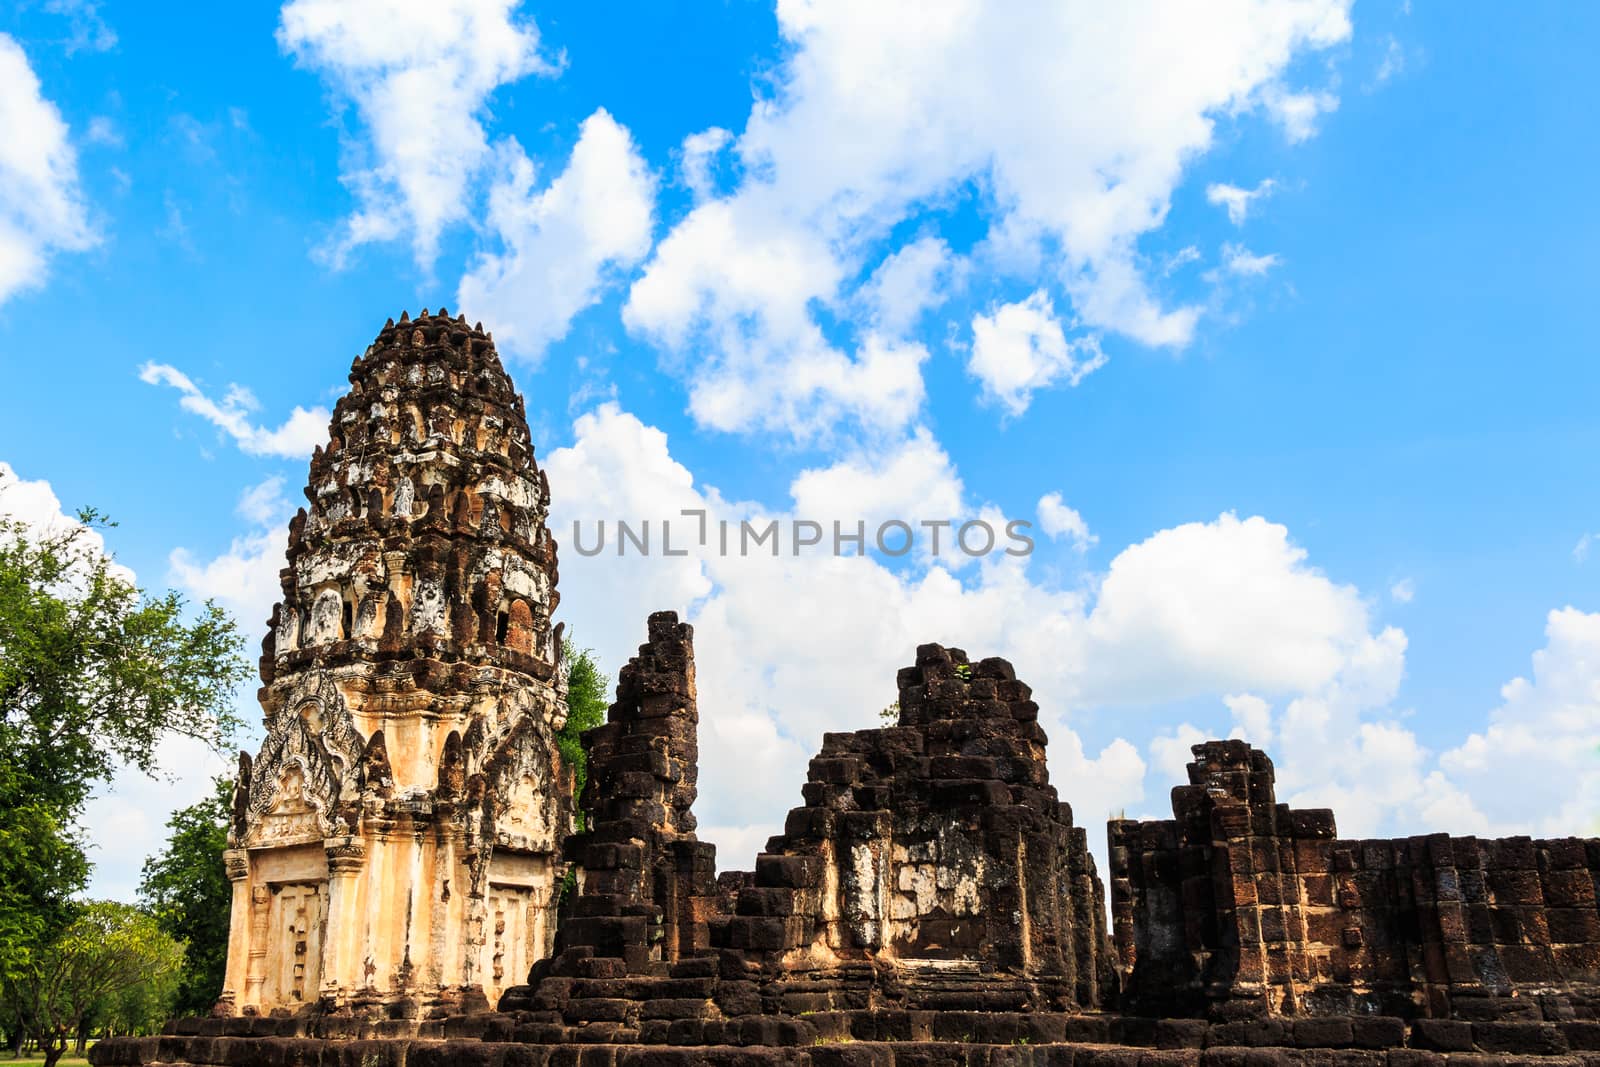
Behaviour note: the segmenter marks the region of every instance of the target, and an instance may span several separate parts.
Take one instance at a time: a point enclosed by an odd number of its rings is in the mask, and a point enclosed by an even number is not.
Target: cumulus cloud
[[[458,304],[492,325],[500,346],[515,355],[537,359],[549,344],[564,337],[573,316],[596,301],[609,275],[637,264],[650,249],[654,202],[654,181],[627,130],[602,108],[585,120],[565,171],[536,194],[534,165],[514,140],[501,147],[501,173],[489,195],[488,224],[505,248],[502,254],[486,254],[461,281]]]
[[[1208,203],[1224,207],[1231,223],[1238,227],[1245,222],[1254,201],[1267,197],[1277,188],[1277,182],[1271,178],[1262,180],[1254,189],[1245,189],[1228,183],[1215,183],[1208,185],[1206,192]]]
[[[1083,552],[1097,543],[1098,539],[1090,530],[1086,522],[1078,512],[1065,504],[1059,492],[1052,492],[1040,498],[1037,509],[1040,527],[1048,536],[1064,539],[1078,551]]]
[[[853,356],[829,344],[809,305],[838,289],[842,269],[820,235],[793,230],[751,240],[737,204],[717,200],[697,208],[660,243],[644,276],[633,285],[623,314],[627,326],[679,355],[689,379],[690,412],[702,426],[729,431],[765,428],[809,439],[822,438],[842,420],[893,434],[915,418],[925,395],[920,367],[929,355],[923,346],[870,333]]]
[[[973,342],[967,370],[982,383],[986,395],[999,402],[1010,414],[1019,415],[1028,408],[1033,390],[1047,386],[1059,379],[1074,387],[1107,361],[1095,336],[1068,341],[1048,295],[1040,289],[1020,303],[1005,304],[990,315],[977,315],[973,320]]]
[[[496,90],[527,75],[553,75],[562,61],[544,54],[535,22],[517,14],[518,0],[293,0],[283,6],[277,36],[281,48],[323,79],[341,105],[354,105],[362,132],[345,145],[344,179],[358,205],[325,251],[337,266],[358,245],[409,237],[417,264],[425,270],[434,262],[443,230],[466,217],[472,186],[492,156],[485,125],[490,101]]]
[[[1286,527],[1258,516],[1242,519],[1228,512],[1211,522],[1194,522],[1163,530],[1121,552],[1109,565],[1086,634],[1100,654],[1091,656],[1098,664],[1083,696],[1096,703],[1178,701],[1212,693],[1252,692],[1278,694],[1320,691],[1338,681],[1351,665],[1370,660],[1387,667],[1403,656],[1404,636],[1392,628],[1373,634],[1368,610],[1357,588],[1333,582],[1307,562],[1306,550],[1293,542]]]
[[[20,292],[40,286],[46,278],[50,259],[57,252],[84,251],[98,242],[79,183],[76,153],[57,106],[43,95],[42,86],[21,46],[10,36],[0,33],[0,122],[7,135],[0,139],[0,303]]]
[[[1489,714],[1488,725],[1441,755],[1439,765],[1477,799],[1489,826],[1495,833],[1594,834],[1600,831],[1600,671],[1600,613],[1588,613],[1569,607],[1549,612],[1546,623],[1546,646],[1532,654],[1532,676],[1515,678],[1501,689],[1501,704]]]
[[[1035,690],[1051,740],[1052,777],[1085,825],[1145,803],[1147,774],[1160,798],[1173,783],[1166,778],[1205,723],[1176,732],[1144,758],[1145,731],[1129,719],[1123,735],[1086,747],[1074,722],[1094,709],[1134,709],[1228,696],[1238,719],[1270,722],[1270,700],[1318,700],[1339,736],[1371,719],[1393,695],[1404,659],[1405,635],[1374,627],[1359,593],[1315,571],[1281,525],[1229,515],[1160,532],[1119,552],[1094,592],[1053,588],[1030,573],[1025,558],[986,557],[963,578],[932,558],[917,558],[893,569],[882,559],[816,553],[741,556],[715,552],[717,522],[909,506],[930,498],[977,513],[948,458],[930,438],[915,435],[879,463],[853,458],[800,474],[790,486],[790,502],[776,509],[726,499],[674,458],[667,436],[612,403],[577,419],[574,442],[546,459],[553,486],[585,486],[582,496],[554,494],[552,528],[562,543],[563,619],[613,670],[631,654],[648,612],[668,607],[686,613],[698,630],[702,762],[700,816],[707,837],[723,844],[725,867],[749,861],[731,845],[758,842],[781,826],[783,813],[797,802],[803,767],[825,731],[875,726],[878,711],[895,699],[894,676],[923,640],[958,645],[975,655],[1006,655]],[[580,518],[590,547],[597,516],[672,520],[678,556],[585,556],[573,550],[572,521]],[[707,511],[708,543],[701,547],[684,509]],[[1302,759],[1307,778],[1328,768],[1325,748]]]
[[[331,412],[320,406],[307,409],[297,405],[285,421],[274,430],[255,424],[250,415],[259,409],[259,403],[251,392],[243,386],[231,383],[220,401],[207,395],[192,379],[171,365],[146,362],[140,369],[140,379],[147,384],[168,386],[180,391],[180,407],[209,421],[248,454],[294,458],[308,457],[315,447],[327,441]]]
[[[1230,694],[1223,697],[1223,702],[1232,715],[1233,725],[1228,737],[1244,740],[1261,750],[1270,750],[1273,744],[1272,708],[1270,703],[1258,696],[1246,694]]]
[[[1093,13],[1058,5],[1020,10],[952,0],[938,4],[785,3],[777,11],[789,53],[732,146],[743,177],[723,196],[700,184],[701,201],[660,243],[630,295],[624,319],[631,330],[667,350],[670,365],[688,381],[694,417],[716,429],[772,429],[805,437],[817,433],[815,414],[903,427],[916,416],[910,403],[875,411],[862,396],[860,368],[872,359],[872,324],[853,323],[859,336],[823,331],[818,314],[838,315],[891,244],[894,227],[976,189],[983,200],[987,238],[982,245],[996,267],[1025,273],[1028,284],[1069,296],[1076,319],[1154,345],[1187,344],[1200,312],[1196,306],[1168,306],[1146,278],[1137,248],[1140,237],[1160,227],[1186,166],[1211,146],[1216,118],[1261,112],[1302,137],[1334,101],[1330,94],[1293,89],[1283,80],[1293,58],[1338,44],[1351,34],[1345,0],[1244,2],[1205,9],[1181,3],[1115,7]],[[901,358],[892,364],[901,397],[919,398],[917,361]],[[804,403],[794,403],[794,380],[805,382]]]
[[[963,502],[963,485],[948,456],[926,429],[919,428],[909,439],[873,458],[862,456],[843,459],[826,467],[803,470],[789,487],[798,516],[822,522],[836,520],[853,525],[855,520],[866,520],[869,529],[892,518],[915,524],[922,520],[952,520],[965,517],[969,510]]]

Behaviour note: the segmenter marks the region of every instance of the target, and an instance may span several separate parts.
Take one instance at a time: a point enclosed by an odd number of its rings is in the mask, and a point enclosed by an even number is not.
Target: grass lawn
[[[8,1051],[0,1050],[0,1067],[40,1067],[45,1062],[42,1056],[35,1053],[25,1053],[20,1059],[12,1059]],[[70,1051],[57,1061],[58,1067],[84,1067],[87,1063],[86,1059],[72,1055]]]

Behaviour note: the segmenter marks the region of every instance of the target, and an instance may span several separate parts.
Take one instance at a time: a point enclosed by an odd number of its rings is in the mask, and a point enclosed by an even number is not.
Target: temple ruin
[[[485,335],[446,315],[392,321],[355,365],[291,532],[283,592],[261,660],[267,738],[256,760],[243,759],[227,868],[235,888],[227,986],[212,1018],[174,1021],[165,1037],[102,1041],[90,1054],[101,1067],[341,1067],[535,1067],[546,1064],[1287,1066],[1438,1067],[1512,1063],[1600,1067],[1600,839],[1338,838],[1333,812],[1278,804],[1271,759],[1241,740],[1198,744],[1169,819],[1109,823],[1109,902],[1082,828],[1049,781],[1038,704],[1008,662],[924,643],[900,675],[896,724],[825,735],[783,829],[745,869],[718,870],[715,846],[696,837],[698,699],[693,629],[670,610],[649,616],[638,654],[621,669],[606,723],[583,735],[591,775],[576,807],[554,738],[565,717],[548,487],[534,463],[521,403]]]
[[[1600,876],[1600,840],[1512,838],[1489,840],[1440,834],[1394,840],[1345,840],[1338,836],[1332,810],[1297,810],[1276,802],[1273,764],[1265,754],[1236,739],[1195,745],[1189,784],[1172,790],[1173,821],[1113,821],[1109,826],[1115,923],[1128,1001],[1144,1013],[1207,1016],[1288,1015],[1366,1015],[1538,1019],[1542,1013],[1594,1015],[1600,999],[1600,914],[1596,905],[1596,881]]]
[[[567,714],[550,615],[558,605],[556,547],[545,527],[549,486],[534,462],[523,405],[484,332],[441,314],[390,322],[349,371],[350,389],[335,406],[328,444],[312,457],[304,507],[291,522],[283,591],[262,650],[260,699],[268,735],[254,761],[242,756],[227,869],[234,890],[224,1009],[256,1013],[346,1005],[427,1010],[486,1008],[549,952],[571,803],[554,739]]]

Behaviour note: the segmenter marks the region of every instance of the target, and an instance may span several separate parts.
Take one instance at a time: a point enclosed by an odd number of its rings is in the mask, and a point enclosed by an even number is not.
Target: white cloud
[[[1241,520],[1229,512],[1210,523],[1190,523],[1162,531],[1124,550],[1112,561],[1087,624],[1093,674],[1086,676],[1083,698],[1092,703],[1158,702],[1245,691],[1264,694],[1315,693],[1337,684],[1353,686],[1352,669],[1367,678],[1387,669],[1397,686],[1405,636],[1393,627],[1374,634],[1366,605],[1355,587],[1336,584],[1306,562],[1307,552],[1292,541],[1286,528],[1258,516]]]
[[[199,560],[191,550],[179,546],[169,556],[169,580],[199,600],[214,600],[236,618],[243,632],[254,637],[264,633],[273,606],[281,599],[280,569],[286,564],[287,524],[293,508],[283,493],[285,482],[281,476],[272,476],[242,493],[235,511],[249,522],[251,531],[233,539],[227,552],[208,560]]]
[[[292,0],[283,7],[277,35],[281,48],[325,80],[337,98],[353,103],[363,128],[362,139],[347,144],[344,178],[359,204],[327,251],[335,265],[360,244],[409,236],[418,266],[427,269],[435,261],[441,232],[467,216],[470,188],[492,155],[484,125],[493,93],[528,74],[553,75],[562,62],[542,55],[538,30],[531,19],[516,16],[517,0]]]
[[[1489,715],[1488,725],[1439,757],[1439,766],[1475,798],[1494,832],[1563,835],[1600,833],[1600,613],[1587,613],[1568,607],[1548,613],[1545,647],[1532,655],[1532,679],[1519,677],[1502,687],[1502,704]]]
[[[44,283],[50,259],[55,252],[86,250],[98,242],[80,189],[76,154],[57,106],[42,95],[42,86],[21,47],[11,36],[0,32],[0,127],[7,133],[0,141],[0,301]]]
[[[1391,584],[1389,592],[1392,600],[1399,604],[1409,604],[1414,600],[1416,591],[1414,579],[1408,578],[1403,578]]]
[[[324,407],[303,408],[297,405],[283,424],[274,429],[256,425],[249,416],[260,407],[249,389],[232,383],[220,401],[205,394],[189,377],[168,364],[145,363],[140,370],[140,379],[147,384],[169,386],[181,392],[180,406],[212,423],[248,454],[300,458],[307,457],[316,446],[328,442],[331,413]]]
[[[92,556],[108,556],[109,552],[102,534],[96,527],[84,528],[76,513],[68,513],[63,507],[50,482],[44,479],[30,480],[21,478],[9,463],[0,460],[0,517],[18,522],[37,534],[56,537],[81,529],[78,543]],[[136,581],[135,573],[129,568],[113,562],[110,568],[113,575],[130,584]]]
[[[237,513],[255,525],[262,526],[285,522],[292,511],[284,495],[285,479],[280,475],[275,475],[246,490],[241,496],[236,509]]]
[[[597,300],[608,275],[637,264],[650,249],[655,185],[627,130],[602,109],[585,120],[565,171],[540,192],[534,193],[535,168],[514,139],[502,147],[502,173],[489,195],[488,223],[506,249],[502,255],[485,255],[461,281],[458,304],[490,323],[502,348],[526,358],[538,358],[547,345],[564,337],[573,316]]]
[[[1224,268],[1231,274],[1247,277],[1260,277],[1281,264],[1281,258],[1276,254],[1256,255],[1240,244],[1225,244],[1222,250]]]
[[[1030,285],[1063,289],[1072,299],[1074,316],[1091,328],[1115,330],[1150,345],[1185,345],[1200,313],[1197,306],[1168,307],[1143,274],[1138,239],[1163,225],[1170,198],[1188,164],[1211,147],[1216,118],[1260,110],[1301,136],[1332,97],[1290,90],[1283,81],[1291,59],[1348,39],[1350,29],[1344,0],[1119,6],[1092,13],[1062,5],[1021,9],[952,0],[936,4],[779,3],[779,24],[791,51],[733,146],[744,175],[732,191],[700,202],[662,241],[631,294],[624,318],[630,329],[667,350],[669,366],[688,380],[695,418],[719,429],[769,429],[814,436],[818,406],[827,417],[911,421],[915,410],[871,411],[851,367],[866,360],[867,342],[822,330],[818,314],[848,308],[865,269],[882,254],[895,226],[978,188],[989,233],[983,247],[995,266],[1024,272]],[[789,379],[811,382],[805,405],[793,404]],[[915,362],[901,362],[898,371],[920,377]]]
[[[693,193],[696,202],[704,201],[713,194],[715,183],[714,169],[716,158],[733,138],[731,131],[720,127],[712,127],[685,137],[680,148],[682,181]]]
[[[155,776],[147,775],[135,768],[123,767],[87,802],[81,821],[89,846],[88,858],[94,864],[86,891],[90,898],[135,901],[145,860],[167,844],[166,821],[175,810],[198,802],[211,794],[213,777],[233,774],[231,763],[199,741],[172,735],[157,743]]]
[[[947,455],[927,430],[919,428],[909,439],[871,459],[865,457],[840,461],[828,467],[803,470],[790,486],[795,516],[825,523],[836,520],[853,526],[855,520],[865,520],[870,531],[885,520],[898,519],[914,525],[922,520],[955,520],[967,516],[962,483]],[[942,555],[951,537],[947,533],[941,548]]]
[[[921,238],[904,246],[886,258],[859,291],[868,311],[868,319],[876,330],[890,337],[904,337],[910,333],[924,314],[943,303],[964,274],[965,261],[955,256],[944,240],[930,236]]]
[[[784,811],[797,803],[803,768],[825,731],[876,726],[878,710],[894,700],[894,675],[924,640],[959,645],[974,655],[1005,655],[1034,689],[1050,736],[1053,779],[1101,850],[1100,818],[1143,802],[1148,768],[1135,741],[1113,737],[1088,755],[1072,721],[1091,709],[1119,707],[1126,716],[1162,703],[1246,693],[1317,699],[1334,727],[1359,726],[1392,698],[1403,663],[1406,637],[1394,629],[1375,632],[1360,594],[1314,571],[1281,525],[1230,516],[1162,531],[1118,554],[1097,593],[1049,588],[1030,576],[1026,559],[987,557],[963,579],[924,557],[893,571],[879,561],[820,553],[723,557],[695,546],[694,520],[680,518],[681,509],[707,509],[713,548],[718,520],[914,506],[917,499],[944,499],[972,511],[949,459],[931,439],[916,435],[878,465],[852,459],[798,476],[790,488],[793,511],[727,501],[673,458],[666,436],[611,404],[577,420],[574,445],[552,452],[545,464],[554,485],[585,486],[582,496],[555,493],[553,531],[562,544],[562,615],[581,643],[593,645],[612,672],[631,654],[650,610],[686,611],[697,628],[702,756],[700,818],[708,839],[720,833],[725,868],[749,862],[731,843],[759,841],[780,827]],[[675,546],[691,550],[684,557],[581,556],[571,532],[573,518],[584,519],[583,543],[594,545],[593,519],[671,520]],[[1229,696],[1237,719],[1271,721],[1267,698]],[[1305,777],[1326,772],[1328,747],[1300,755]],[[1131,717],[1122,729],[1135,738],[1149,735]],[[1151,759],[1170,770],[1173,750]],[[1157,780],[1156,797],[1174,783]]]
[[[51,484],[45,479],[23,480],[9,463],[0,460],[0,517],[20,522],[32,529],[48,534],[59,534],[67,532],[80,525],[76,517],[66,513]],[[97,531],[87,534],[95,551],[101,554],[105,551],[103,539]]]
[[[1269,702],[1251,693],[1225,695],[1222,700],[1233,716],[1233,726],[1228,737],[1245,740],[1256,748],[1270,752],[1273,746],[1272,709]]]
[[[1148,745],[1151,771],[1155,773],[1157,781],[1178,785],[1188,781],[1186,767],[1193,760],[1192,747],[1211,738],[1211,734],[1185,721],[1173,729],[1171,733],[1160,733],[1153,737]]]
[[[1074,387],[1107,361],[1095,335],[1068,341],[1048,295],[1041,289],[1019,303],[1006,304],[989,315],[978,314],[972,321],[973,342],[967,370],[983,384],[985,394],[1001,403],[1011,415],[1020,415],[1028,408],[1033,390],[1048,386],[1059,379]]]
[[[1572,550],[1572,558],[1579,564],[1586,562],[1592,546],[1596,538],[1596,535],[1586,532],[1580,536]]]
[[[1254,189],[1246,189],[1226,183],[1213,183],[1208,186],[1206,192],[1208,202],[1214,205],[1223,206],[1231,223],[1238,226],[1244,223],[1251,209],[1252,202],[1269,196],[1277,188],[1277,182],[1273,179],[1263,179]]]
[[[645,275],[632,287],[623,317],[629,328],[680,354],[689,375],[690,412],[701,425],[729,432],[763,428],[807,438],[823,438],[843,420],[890,435],[906,426],[917,414],[925,394],[919,365],[929,356],[925,347],[869,333],[854,357],[830,345],[811,316],[810,303],[838,289],[841,269],[827,245],[815,235],[795,230],[750,237],[750,223],[736,217],[747,208],[727,201],[713,201],[698,208],[659,244]]]
[[[1078,512],[1065,504],[1059,492],[1052,492],[1040,498],[1037,509],[1041,529],[1052,538],[1065,538],[1078,552],[1083,552],[1098,542],[1098,538],[1091,533],[1086,522]]]
[[[1347,722],[1334,741],[1323,735],[1319,763],[1305,763],[1288,776],[1280,769],[1278,798],[1296,807],[1325,807],[1333,809],[1340,836],[1347,838],[1438,832],[1484,834],[1489,827],[1471,798],[1436,770],[1428,770],[1432,755],[1421,746],[1414,734],[1396,721]],[[1293,728],[1285,726],[1285,746]],[[1330,759],[1329,752],[1339,752],[1340,758]]]
[[[1303,141],[1315,134],[1318,117],[1338,109],[1338,98],[1330,92],[1290,92],[1278,84],[1267,87],[1262,94],[1262,100],[1291,143]]]
[[[1111,818],[1137,817],[1135,806],[1146,800],[1144,784],[1149,768],[1130,741],[1120,737],[1108,742],[1095,757],[1086,756],[1081,738],[1076,733],[1058,722],[1049,729],[1051,748],[1049,759],[1053,784],[1073,808],[1074,825],[1087,828],[1090,847],[1095,856],[1102,878],[1110,877],[1106,855],[1105,822]]]

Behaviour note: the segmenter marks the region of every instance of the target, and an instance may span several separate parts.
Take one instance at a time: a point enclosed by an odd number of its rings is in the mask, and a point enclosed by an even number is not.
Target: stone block
[[[1569,1051],[1569,1045],[1561,1029],[1556,1024],[1533,1022],[1485,1022],[1471,1024],[1472,1041],[1481,1051],[1496,1053],[1514,1053],[1551,1056],[1562,1055]]]
[[[805,888],[814,885],[818,876],[820,864],[816,857],[804,856],[762,854],[757,856],[755,872],[757,886],[769,887]]]
[[[1416,1048],[1444,1052],[1468,1052],[1474,1049],[1471,1023],[1441,1019],[1417,1019],[1412,1024],[1409,1044]]]

